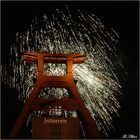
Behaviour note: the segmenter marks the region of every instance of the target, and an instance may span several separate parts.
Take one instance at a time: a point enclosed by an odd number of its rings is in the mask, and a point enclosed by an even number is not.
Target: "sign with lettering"
[[[48,118],[50,119],[44,118],[44,124],[49,123],[67,123],[67,120],[65,119],[54,119]]]

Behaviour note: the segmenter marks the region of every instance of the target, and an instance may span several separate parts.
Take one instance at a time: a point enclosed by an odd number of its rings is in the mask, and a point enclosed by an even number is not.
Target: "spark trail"
[[[106,136],[108,131],[113,128],[112,121],[113,123],[112,116],[114,114],[118,114],[117,112],[120,107],[119,100],[118,102],[117,97],[121,95],[121,86],[119,82],[113,61],[113,59],[117,59],[117,55],[118,37],[117,33],[112,29],[107,29],[97,17],[93,14],[89,14],[85,12],[78,10],[74,15],[70,13],[68,9],[66,13],[61,10],[56,9],[51,15],[45,15],[41,17],[36,16],[32,23],[28,29],[25,33],[21,33],[17,32],[16,37],[16,41],[11,47],[11,51],[10,66],[13,70],[13,74],[9,75],[8,74],[7,66],[3,67],[3,72],[2,79],[4,83],[9,83],[10,87],[16,87],[19,91],[19,99],[25,103],[28,97],[32,90],[33,82],[33,78],[37,77],[37,68],[36,64],[29,64],[23,61],[22,54],[27,50],[32,52],[37,51],[45,51],[48,53],[75,53],[86,54],[87,58],[86,62],[83,64],[74,64],[73,71],[74,79],[78,80],[77,85],[79,91],[83,99],[86,106],[90,112],[97,125],[99,130],[103,131]],[[61,75],[65,74],[65,65],[45,64],[44,67],[44,74],[51,75]],[[68,96],[65,89],[58,89],[56,90],[47,88],[40,92],[40,96],[44,96],[48,97],[49,93],[53,92],[54,96],[61,98],[64,96]]]

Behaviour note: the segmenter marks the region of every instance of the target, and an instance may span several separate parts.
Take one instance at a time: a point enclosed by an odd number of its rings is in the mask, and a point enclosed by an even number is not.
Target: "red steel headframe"
[[[20,114],[16,122],[14,127],[11,132],[10,137],[11,138],[17,138],[23,125],[26,120],[30,110],[34,108],[38,108],[39,107],[35,107],[34,103],[38,100],[37,95],[38,95],[40,90],[45,87],[57,87],[66,88],[70,90],[71,97],[68,99],[62,99],[60,103],[60,99],[56,104],[62,105],[66,104],[67,101],[71,102],[76,105],[75,106],[74,108],[68,107],[68,105],[67,104],[65,108],[70,110],[73,109],[77,109],[80,114],[78,116],[82,123],[85,132],[86,138],[92,138],[90,139],[97,138],[95,139],[101,138],[100,134],[96,126],[95,122],[91,116],[82,99],[77,89],[73,79],[72,76],[72,69],[73,63],[82,63],[86,60],[86,56],[85,55],[77,54],[48,54],[45,52],[36,52],[30,53],[32,52],[28,52],[24,53],[24,60],[30,62],[34,62],[38,64],[38,77],[33,89]],[[66,65],[67,71],[66,75],[62,76],[45,76],[43,72],[43,68],[44,63],[65,63]]]

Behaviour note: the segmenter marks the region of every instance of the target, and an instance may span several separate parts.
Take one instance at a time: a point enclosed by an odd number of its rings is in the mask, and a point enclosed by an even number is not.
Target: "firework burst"
[[[116,54],[118,43],[118,36],[116,32],[112,29],[107,29],[97,17],[93,14],[89,14],[85,12],[78,10],[73,16],[66,7],[66,12],[57,9],[50,15],[45,14],[41,18],[36,16],[32,23],[26,32],[16,34],[16,41],[11,47],[11,51],[10,66],[13,71],[13,73],[9,75],[8,73],[7,66],[3,66],[3,70],[2,79],[4,83],[8,83],[12,87],[16,87],[19,91],[19,99],[25,103],[28,97],[32,90],[34,84],[33,79],[37,77],[37,65],[35,64],[27,63],[23,61],[22,54],[27,50],[32,52],[36,51],[40,52],[45,51],[48,53],[75,53],[86,54],[87,58],[86,62],[83,64],[74,64],[73,69],[73,76],[77,81],[77,87],[83,99],[85,104],[94,120],[95,120],[99,130],[102,130],[106,135],[109,130],[113,128],[112,121],[112,114],[118,114],[117,112],[120,107],[120,105],[116,97],[121,94],[121,86],[117,77],[117,72],[115,71],[115,67],[112,60],[117,58]],[[65,74],[66,65],[56,64],[44,64],[44,74],[51,75],[61,75]],[[40,96],[48,96],[48,93],[53,91],[54,96],[61,98],[68,95],[65,89],[58,89],[56,90],[47,88],[40,92]]]

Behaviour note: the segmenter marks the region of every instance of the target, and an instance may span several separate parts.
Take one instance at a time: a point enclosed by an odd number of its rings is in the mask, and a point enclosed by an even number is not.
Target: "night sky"
[[[120,97],[120,102],[123,108],[119,111],[120,115],[120,118],[115,117],[114,126],[116,127],[116,131],[111,131],[109,138],[121,138],[125,134],[130,135],[130,134],[134,135],[138,137],[139,129],[139,3],[135,1],[136,2],[91,2],[93,1],[86,2],[82,1],[72,2],[55,2],[2,2],[2,6],[1,17],[2,25],[1,30],[2,28],[1,36],[2,34],[1,42],[2,40],[1,55],[1,63],[3,64],[8,63],[9,57],[9,51],[10,45],[14,44],[16,32],[22,32],[26,31],[35,15],[41,15],[44,13],[49,13],[54,8],[63,8],[65,3],[68,4],[74,13],[74,9],[83,9],[88,12],[93,12],[107,27],[111,27],[118,33],[120,37],[119,42],[120,43],[119,48],[119,58],[122,62],[127,73],[126,77],[121,81],[123,88],[122,90],[123,94],[121,98]],[[5,85],[2,84],[1,105],[1,110],[2,118],[1,123],[2,123],[1,127],[3,137],[7,138],[16,118],[22,107],[22,104],[17,101],[17,93],[16,89],[10,89]]]

